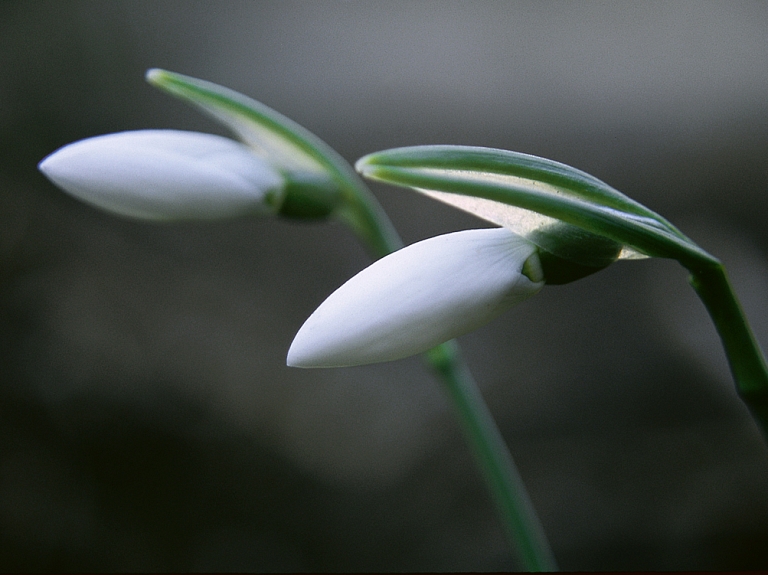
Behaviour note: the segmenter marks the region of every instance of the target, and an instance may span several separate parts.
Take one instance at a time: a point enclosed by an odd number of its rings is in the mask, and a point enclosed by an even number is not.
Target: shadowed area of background
[[[0,571],[191,571],[508,570],[516,566],[442,392],[417,358],[368,367],[314,371],[285,368],[287,347],[303,321],[330,292],[370,261],[344,227],[252,219],[204,224],[154,225],[118,219],[89,208],[54,188],[35,169],[39,159],[76,139],[127,129],[170,128],[225,133],[197,113],[143,83],[146,68],[160,67],[223,84],[266,103],[313,131],[349,160],[386,147],[438,143],[499,147],[548,157],[584,169],[661,213],[725,263],[760,342],[768,344],[768,4],[760,2],[306,2],[4,2],[0,9]],[[768,567],[768,449],[736,396],[716,334],[679,265],[666,261],[624,262],[572,285],[552,287],[460,341],[518,464],[564,570],[754,569]],[[486,224],[405,190],[372,187],[408,243],[440,233]]]

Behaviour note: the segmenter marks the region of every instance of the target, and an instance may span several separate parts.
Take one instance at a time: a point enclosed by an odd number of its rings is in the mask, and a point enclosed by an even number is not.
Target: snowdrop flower
[[[117,133],[90,138],[65,146],[44,159],[38,167],[54,184],[81,200],[118,215],[151,220],[211,219],[265,212],[274,213],[280,206],[284,193],[285,182],[279,172],[244,145],[231,139],[209,134],[171,130],[144,130]]]
[[[395,252],[379,260],[349,280],[320,305],[298,332],[288,353],[287,364],[296,367],[338,367],[394,360],[422,352],[483,325],[507,309],[538,292],[544,284],[536,247],[525,239],[504,228],[461,231],[424,240]]]

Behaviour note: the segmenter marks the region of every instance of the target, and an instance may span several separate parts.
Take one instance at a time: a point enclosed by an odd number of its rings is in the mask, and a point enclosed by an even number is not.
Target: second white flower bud
[[[259,213],[275,213],[283,201],[285,182],[280,173],[246,146],[231,139],[209,134],[172,130],[144,130],[116,133],[87,139],[65,146],[44,159],[38,167],[53,183],[79,199],[112,213],[135,218],[157,220],[212,219]]]

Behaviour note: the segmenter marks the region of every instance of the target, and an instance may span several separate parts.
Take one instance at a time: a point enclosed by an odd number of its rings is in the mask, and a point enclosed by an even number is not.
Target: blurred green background
[[[370,261],[353,237],[340,225],[303,225],[259,219],[203,224],[153,225],[114,218],[79,203],[57,190],[36,171],[37,161],[64,144],[90,136],[129,129],[174,128],[223,133],[218,126],[143,82],[146,68],[160,67],[227,85],[271,106],[313,131],[351,161],[383,147],[438,143],[499,147],[548,157],[586,170],[667,217],[726,264],[760,342],[768,346],[768,13],[766,2],[374,2],[2,1],[0,14],[0,571],[273,571],[510,570],[516,565],[442,391],[417,358],[368,367],[312,371],[286,368],[284,356],[299,325],[329,293]],[[552,287],[460,341],[529,488],[563,570],[755,569],[768,567],[768,450],[735,393],[715,331],[677,264],[666,261],[623,262],[572,285]],[[484,223],[402,189],[372,187],[407,242]]]

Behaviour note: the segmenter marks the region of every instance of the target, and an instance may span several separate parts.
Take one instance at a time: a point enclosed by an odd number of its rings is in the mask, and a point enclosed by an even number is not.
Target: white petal
[[[310,317],[298,332],[288,353],[287,365],[298,367],[337,367],[393,360],[425,351],[441,343],[470,331],[491,320],[498,314],[540,290],[544,282],[533,282],[520,272],[523,264],[535,251],[534,245],[504,228],[463,231],[435,237],[412,245],[379,260],[355,276],[333,293]]]
[[[87,139],[65,146],[44,159],[37,167],[54,183],[77,198],[101,208],[121,215],[147,219],[209,219],[254,213],[273,212],[278,208],[284,183],[281,175],[262,159],[253,154],[247,147],[233,140],[210,134],[169,130],[146,130],[116,133]]]

